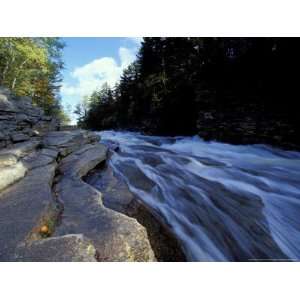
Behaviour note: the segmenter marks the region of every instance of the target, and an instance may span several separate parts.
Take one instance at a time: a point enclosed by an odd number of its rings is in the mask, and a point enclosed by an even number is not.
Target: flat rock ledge
[[[108,148],[99,142],[100,138],[97,134],[83,130],[73,130],[69,131],[53,131],[39,137],[32,137],[28,140],[19,142],[0,151],[0,261],[156,261],[145,228],[133,218],[104,206],[101,193],[81,179],[85,175],[107,159]]]
[[[81,234],[70,234],[65,236],[49,238],[33,242],[32,244],[25,247],[20,247],[17,251],[15,257],[16,261],[27,262],[67,262],[65,261],[74,262],[96,262],[96,250],[93,244],[86,238]]]

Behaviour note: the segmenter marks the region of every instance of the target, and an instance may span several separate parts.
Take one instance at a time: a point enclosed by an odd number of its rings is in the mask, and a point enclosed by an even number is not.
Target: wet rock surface
[[[64,209],[61,222],[56,231],[55,235],[61,235],[81,232],[93,242],[98,254],[98,260],[103,261],[154,261],[155,259],[145,228],[134,219],[107,208],[102,204],[102,194],[80,179],[81,177],[106,159],[107,150],[106,146],[99,144],[92,146],[87,146],[67,157],[60,162],[59,172],[63,176],[56,186],[56,192],[59,202],[63,204]]]
[[[128,205],[129,211],[110,205],[104,205],[102,193],[81,179],[85,175],[107,159],[107,147],[99,142],[100,138],[97,134],[84,130],[79,130],[73,126],[60,128],[56,119],[45,115],[41,109],[33,104],[29,97],[17,97],[7,89],[0,87],[0,261],[152,261],[161,260],[161,255],[157,254],[158,247],[153,242],[153,230],[149,231],[138,207],[133,207],[132,200]],[[119,201],[126,202],[131,195],[126,193],[124,186],[120,185],[119,196]],[[161,233],[158,225],[157,236]],[[145,212],[145,220],[149,219]],[[111,201],[115,199],[113,193]],[[152,229],[155,222],[151,222]],[[152,247],[156,249],[154,254]]]
[[[114,173],[110,165],[106,162],[105,162],[97,168],[92,171],[83,179],[88,183],[94,187],[102,193],[102,199],[104,206],[105,206],[137,220],[140,224],[144,226],[147,231],[148,237],[156,259],[159,261],[169,262],[178,261],[187,261],[176,238],[161,224],[158,221],[153,215],[150,208],[146,208],[140,200],[130,192],[126,184],[118,175]]]
[[[177,137],[171,138],[148,136],[135,132],[101,131],[102,143],[115,146],[109,164],[113,169],[114,173],[122,178],[133,194],[138,198],[160,223],[170,230],[178,240],[188,261],[298,261],[300,253],[299,224],[298,216],[300,211],[299,196],[300,153],[278,149],[265,145],[238,146],[214,142],[208,143],[197,137]],[[95,183],[102,192],[105,206],[111,204],[117,209],[129,209],[130,205],[130,198],[124,203],[120,203],[117,196],[113,202],[109,196],[105,201],[106,192],[113,195],[115,190],[119,190],[119,184],[112,185],[108,175],[98,180],[95,176]],[[102,183],[107,180],[108,186]]]

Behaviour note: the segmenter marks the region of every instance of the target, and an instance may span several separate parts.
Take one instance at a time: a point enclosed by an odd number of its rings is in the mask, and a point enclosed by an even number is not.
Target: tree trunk
[[[2,73],[2,84],[4,84],[6,77],[6,75],[9,69],[9,66],[12,65],[15,59],[15,56],[12,48],[12,44],[9,40],[9,55],[8,55],[5,67]],[[11,60],[10,58],[11,55]]]
[[[5,67],[2,73],[2,74],[1,78],[2,76],[1,83],[1,84],[5,84],[4,83],[6,76],[6,74],[8,70],[9,66],[9,61],[7,60]]]
[[[16,85],[17,77],[20,73],[20,71],[21,71],[23,67],[29,59],[25,59],[20,65],[18,69],[17,73],[13,80],[11,87],[12,90],[14,90]]]
[[[16,83],[17,78],[15,77],[13,80],[12,84],[11,89],[14,90]]]

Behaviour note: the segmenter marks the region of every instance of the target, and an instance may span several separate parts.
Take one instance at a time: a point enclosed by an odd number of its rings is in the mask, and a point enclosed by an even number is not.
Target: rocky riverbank
[[[141,224],[144,226],[147,231],[149,240],[157,261],[187,261],[182,251],[178,241],[166,226],[158,222],[157,218],[153,214],[153,209],[145,206],[145,203],[135,195],[131,193],[126,183],[113,170],[107,160],[83,177],[83,180],[101,192],[103,198],[103,202],[106,207],[119,212],[137,220]]]
[[[95,135],[86,131],[76,130],[74,131],[63,131],[49,132],[43,138],[17,144],[10,148],[2,150],[0,154],[1,160],[5,167],[1,167],[0,174],[14,172],[18,174],[1,187],[0,200],[0,214],[1,218],[0,237],[0,261],[151,261],[155,259],[145,228],[134,219],[110,209],[106,208],[103,204],[101,193],[80,179],[107,158],[107,148],[98,142],[99,138]],[[1,182],[6,179],[1,175]]]
[[[55,119],[44,116],[43,112],[32,104],[29,98],[15,98],[7,89],[0,89],[0,98],[1,146],[0,153],[0,261],[156,261],[146,229],[136,219],[125,214],[109,208],[104,205],[101,192],[82,180],[85,175],[107,159],[108,148],[99,142],[100,137],[93,133],[82,130],[59,131],[59,126]]]

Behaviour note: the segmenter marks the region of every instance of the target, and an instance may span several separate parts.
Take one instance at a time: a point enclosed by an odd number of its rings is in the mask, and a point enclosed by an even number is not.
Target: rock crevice
[[[107,159],[107,147],[99,143],[100,137],[92,132],[76,129],[60,131],[56,120],[45,115],[41,109],[33,105],[30,98],[13,96],[7,89],[0,88],[0,226],[0,261],[155,261],[155,257],[150,244],[145,228],[133,218],[103,206],[102,193],[82,180],[83,176]]]
[[[0,261],[150,261],[155,261],[155,257],[150,244],[145,228],[133,218],[105,207],[102,202],[102,197],[101,193],[82,180],[83,176],[107,159],[107,147],[99,143],[99,136],[90,132],[79,130],[49,132],[37,140],[20,143],[13,147],[7,148],[1,151],[1,175],[9,168],[18,169],[21,165],[24,171],[20,172],[20,177],[9,182],[2,180],[6,185],[0,193],[0,214],[1,218],[0,237]],[[41,233],[41,228],[45,228]]]

